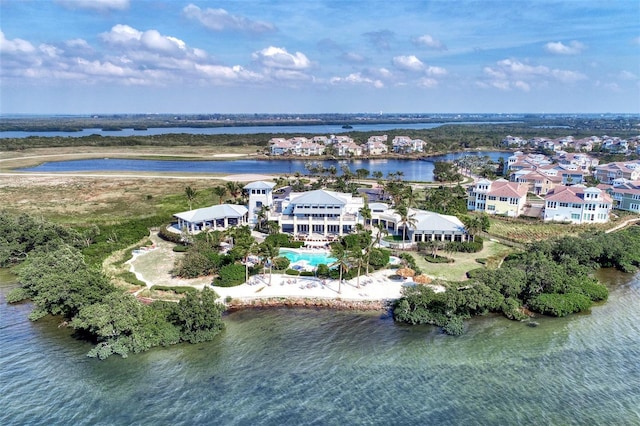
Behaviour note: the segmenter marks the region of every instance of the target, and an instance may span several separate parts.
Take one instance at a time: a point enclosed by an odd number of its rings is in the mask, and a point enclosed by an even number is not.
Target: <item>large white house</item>
[[[176,231],[186,230],[191,233],[195,233],[207,230],[223,230],[233,226],[239,226],[248,224],[248,211],[247,207],[241,205],[223,204],[177,213],[173,215],[177,220]]]
[[[570,222],[574,224],[599,223],[603,223],[608,222],[611,209],[612,209],[612,199],[606,192],[598,188],[592,187],[588,188],[582,185],[576,185],[572,186],[559,186],[545,196],[544,221],[551,221]]]
[[[354,230],[357,223],[362,223],[359,211],[364,205],[364,200],[360,197],[354,197],[350,194],[340,193],[321,189],[307,192],[292,192],[281,202],[275,203],[269,213],[269,220],[277,220],[281,231],[296,236],[339,236],[347,234]]]
[[[409,209],[407,224],[403,223],[403,219],[395,210],[385,203],[371,203],[367,205],[371,212],[371,219],[365,220],[361,213],[365,206],[365,198],[346,193],[335,192],[322,189],[304,192],[290,192],[282,198],[273,197],[274,182],[255,181],[243,187],[249,196],[248,207],[225,204],[174,214],[178,224],[173,227],[176,231],[183,230],[193,233],[208,230],[222,230],[231,226],[252,225],[257,222],[258,214],[262,209],[268,220],[277,222],[281,232],[290,234],[298,239],[307,241],[311,245],[325,244],[336,238],[356,231],[358,225],[375,225],[379,223],[392,233],[406,236],[408,241],[414,242],[429,241],[467,241],[471,240],[463,223],[455,217],[416,209]]]

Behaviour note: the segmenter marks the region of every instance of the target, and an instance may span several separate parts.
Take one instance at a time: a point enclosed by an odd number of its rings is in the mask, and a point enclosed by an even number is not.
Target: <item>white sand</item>
[[[356,301],[379,301],[400,298],[403,286],[416,285],[410,280],[401,280],[392,269],[385,269],[360,277],[360,289],[357,285],[357,278],[345,280],[340,287],[338,280],[321,279],[310,277],[297,277],[281,274],[262,274],[251,277],[248,283],[233,287],[212,287],[223,301],[228,297],[242,301],[270,298],[314,298],[337,299]],[[154,250],[140,250],[127,262],[138,279],[146,283],[148,288],[155,284],[170,286],[190,286],[201,289],[212,281],[212,277],[202,277],[194,279],[181,279],[172,277],[170,273],[177,254],[172,251],[172,245],[153,234],[150,238],[156,245]],[[442,286],[430,286],[436,291],[445,291]]]
[[[384,270],[373,273],[368,276],[360,276],[360,288],[357,287],[357,279],[345,280],[340,287],[338,280],[326,280],[310,277],[296,277],[280,274],[272,274],[271,279],[271,285],[269,285],[269,274],[254,276],[246,283],[239,286],[226,288],[220,287],[213,287],[223,300],[228,297],[245,301],[253,299],[286,297],[287,298],[318,298],[369,301],[396,299],[400,297],[402,286],[410,283],[388,279],[394,272],[390,270]]]
[[[232,174],[234,175],[229,175],[219,178],[226,181],[236,181],[240,182],[253,181],[272,181],[274,178],[274,176],[265,175],[257,174]]]

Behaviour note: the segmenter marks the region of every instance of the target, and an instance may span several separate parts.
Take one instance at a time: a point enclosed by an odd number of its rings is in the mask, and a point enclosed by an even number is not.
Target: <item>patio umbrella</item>
[[[418,275],[413,278],[414,282],[421,284],[428,284],[432,282],[432,280],[429,276],[423,275]]]
[[[412,277],[415,275],[415,271],[413,269],[409,268],[401,268],[396,271],[396,274],[404,278]]]

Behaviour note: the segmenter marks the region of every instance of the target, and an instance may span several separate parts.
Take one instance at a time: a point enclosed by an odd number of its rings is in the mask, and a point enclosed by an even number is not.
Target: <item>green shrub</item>
[[[173,252],[177,252],[180,253],[188,251],[189,248],[190,247],[182,244],[176,244],[172,249]]]
[[[310,271],[301,271],[300,274],[300,276],[312,277],[315,276],[314,272]]]
[[[6,302],[11,304],[12,303],[16,303],[24,301],[29,299],[30,295],[28,291],[22,287],[18,287],[11,290],[6,296]]]
[[[475,261],[476,262],[480,264],[485,265],[487,264],[488,260],[487,258],[476,258]]]
[[[231,287],[243,284],[245,282],[246,274],[246,266],[239,264],[230,264],[224,266],[220,268],[218,276],[214,281],[212,285],[223,287]]]
[[[152,292],[153,291],[161,291],[172,292],[176,294],[185,294],[189,292],[197,291],[197,289],[193,287],[187,286],[169,286],[155,285],[151,287]]]
[[[284,270],[288,268],[290,264],[290,260],[288,258],[281,256],[280,256],[273,259],[273,269],[276,270]]]
[[[159,227],[158,236],[163,240],[177,244],[182,244],[181,235],[173,232],[168,231],[167,228],[172,225],[170,224],[166,224],[168,225],[163,225]]]
[[[453,263],[454,261],[453,259],[442,256],[437,255],[436,257],[431,256],[427,256],[423,259],[429,263],[433,263],[437,264],[444,263]]]
[[[319,277],[323,277],[324,278],[329,277],[330,273],[330,269],[328,265],[324,264],[319,264],[317,267],[316,271],[316,275]]]
[[[449,318],[449,319],[442,328],[446,334],[456,336],[464,334],[464,324],[462,318],[458,316],[453,316]]]
[[[369,261],[369,265],[375,268],[375,269],[379,269],[385,267],[389,263],[390,257],[390,251],[385,249],[375,248],[370,251]]]
[[[580,312],[590,309],[592,302],[586,295],[576,293],[554,294],[542,293],[528,300],[528,305],[531,310],[542,314],[562,317],[572,313]]]
[[[285,272],[286,275],[298,276],[300,275],[300,271],[292,269],[287,269]]]

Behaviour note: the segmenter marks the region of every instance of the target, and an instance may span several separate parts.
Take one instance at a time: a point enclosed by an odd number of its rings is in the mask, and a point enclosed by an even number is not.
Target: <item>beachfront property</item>
[[[613,201],[613,208],[618,210],[629,211],[635,213],[640,213],[640,181],[628,181],[623,178],[614,180],[612,185],[604,184],[598,185],[598,188],[605,190],[611,197]]]
[[[528,189],[528,184],[520,182],[510,182],[504,179],[500,179],[493,182],[487,179],[481,179],[476,184],[469,187],[468,191],[467,206],[468,210],[485,212],[489,214],[499,214],[514,217],[520,216],[524,211]]]
[[[230,227],[248,225],[248,210],[246,206],[229,204],[218,205],[177,213],[173,215],[177,222],[172,228],[173,231],[178,232],[186,231],[193,234],[203,231],[210,230],[224,230]]]
[[[362,222],[359,211],[364,205],[364,199],[348,194],[320,189],[306,192],[291,192],[283,199],[275,200],[269,212],[268,220],[275,220],[279,225],[281,232],[290,234],[297,238],[304,239],[314,239],[320,241],[326,241],[330,237],[340,236],[351,233],[355,228],[357,224]],[[249,197],[251,204],[251,193]]]
[[[273,205],[273,188],[277,185],[273,182],[258,181],[245,185],[243,188],[249,196],[248,213],[248,223],[254,225],[258,222],[258,217],[262,210],[270,209]]]
[[[582,185],[576,185],[572,186],[559,186],[545,196],[545,203],[543,217],[544,221],[569,222],[575,224],[598,223],[604,223],[609,221],[610,212],[612,208],[612,199],[604,190],[593,187],[586,187]]]
[[[373,203],[369,206],[372,212],[371,224],[375,225],[379,223],[383,225],[391,234],[406,236],[406,239],[412,243],[434,241],[443,241],[447,242],[456,241],[460,242],[469,241],[473,239],[468,233],[463,223],[455,216],[441,214],[412,208],[408,209],[407,223],[403,223],[403,218],[392,208],[383,203]],[[406,232],[403,230],[406,226]]]

